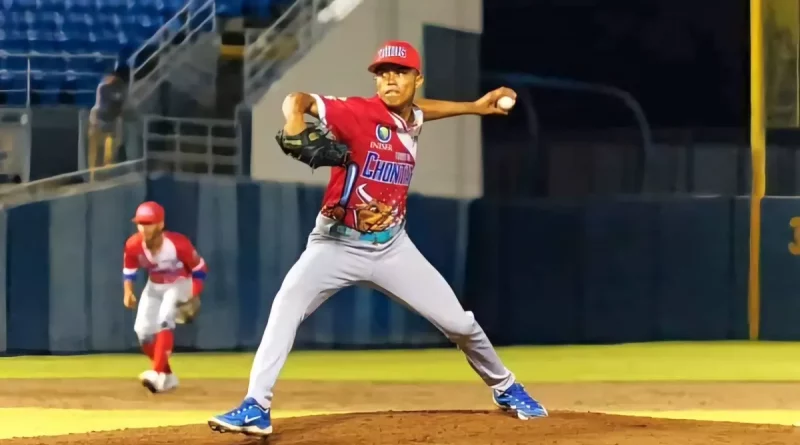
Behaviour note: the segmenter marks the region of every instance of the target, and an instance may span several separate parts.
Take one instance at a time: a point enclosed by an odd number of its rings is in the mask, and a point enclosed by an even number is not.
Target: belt
[[[333,236],[378,244],[383,244],[390,241],[403,228],[404,224],[400,224],[385,230],[378,232],[361,232],[338,223],[331,225],[328,233]]]

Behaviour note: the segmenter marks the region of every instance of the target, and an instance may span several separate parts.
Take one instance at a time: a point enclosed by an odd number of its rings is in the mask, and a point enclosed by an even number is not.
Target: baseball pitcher
[[[248,392],[242,404],[231,411],[208,420],[211,430],[265,436],[272,432],[270,413],[274,385],[292,347],[299,324],[341,288],[365,282],[422,315],[463,351],[469,364],[493,392],[493,402],[522,419],[548,416],[546,409],[529,395],[510,370],[506,368],[472,313],[464,310],[448,283],[420,253],[405,231],[407,195],[417,156],[417,142],[423,122],[461,115],[505,115],[508,111],[497,104],[502,97],[516,98],[516,93],[507,88],[496,89],[474,102],[461,103],[413,98],[423,82],[419,53],[408,42],[390,40],[381,47],[369,68],[376,82],[377,95],[368,98],[356,97],[337,98],[303,93],[291,93],[282,105],[286,123],[277,136],[278,144],[286,154],[312,167],[331,166],[331,175],[322,206],[304,252],[286,276],[272,306],[266,329],[252,365]],[[307,114],[317,117],[322,125],[316,126],[304,122]]]
[[[134,283],[138,269],[143,268],[148,271],[148,281],[142,292],[135,321],[134,328],[143,351],[151,360],[152,368],[140,374],[139,379],[144,387],[153,393],[165,392],[177,388],[179,380],[170,367],[169,360],[174,344],[174,330],[177,324],[190,323],[198,313],[200,304],[199,296],[202,290],[207,271],[206,263],[186,236],[175,232],[164,231],[165,210],[157,203],[151,201],[140,204],[133,219],[138,231],[128,239],[125,245],[123,262],[124,306],[133,310],[137,304],[134,288]]]

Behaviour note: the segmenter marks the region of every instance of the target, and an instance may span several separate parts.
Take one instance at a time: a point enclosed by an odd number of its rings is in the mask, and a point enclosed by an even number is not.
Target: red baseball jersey
[[[203,258],[199,255],[189,239],[180,233],[163,231],[163,243],[159,251],[155,253],[148,250],[140,233],[134,234],[126,241],[123,260],[123,278],[129,280],[134,280],[139,267],[147,270],[150,282],[157,284],[167,284],[192,277],[193,283],[193,295],[198,295],[202,290],[207,271],[207,267]]]
[[[406,201],[415,163],[417,143],[423,121],[423,112],[415,106],[413,111],[414,121],[410,126],[399,116],[388,109],[378,96],[369,98],[320,96],[313,94],[318,109],[320,121],[328,128],[336,139],[350,147],[352,164],[346,168],[332,168],[329,182],[324,197],[321,214],[340,221],[347,226],[362,232],[379,232],[403,223],[406,216]]]

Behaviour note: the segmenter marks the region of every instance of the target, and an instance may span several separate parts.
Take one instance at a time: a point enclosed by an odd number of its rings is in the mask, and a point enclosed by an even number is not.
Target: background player
[[[522,419],[547,416],[545,408],[532,398],[504,365],[471,312],[466,312],[445,280],[420,253],[405,232],[406,198],[417,155],[417,141],[423,121],[467,114],[508,114],[496,105],[501,96],[515,99],[516,94],[508,88],[500,88],[471,103],[425,100],[414,101],[415,92],[423,83],[418,52],[408,42],[390,41],[381,47],[369,69],[375,76],[378,95],[370,98],[337,98],[298,93],[288,96],[282,108],[287,122],[277,138],[283,150],[298,159],[341,164],[333,168],[321,211],[304,252],[287,275],[273,303],[266,329],[254,360],[246,399],[238,408],[208,420],[212,430],[267,436],[272,430],[269,408],[272,401],[272,389],[290,351],[300,322],[342,287],[366,283],[424,316],[463,351],[469,364],[493,391],[495,403]],[[325,136],[305,123],[304,114],[316,116],[333,134],[339,146],[350,147],[337,161],[338,147],[332,146],[330,153],[319,143]],[[316,151],[311,156],[303,149]]]
[[[140,374],[139,378],[143,386],[154,393],[169,391],[178,387],[178,381],[169,364],[169,357],[173,349],[175,324],[191,322],[199,308],[199,298],[207,272],[205,261],[197,252],[188,238],[181,234],[164,230],[165,213],[163,207],[153,201],[141,203],[137,209],[133,221],[139,230],[126,241],[124,253],[124,305],[131,310],[138,304],[133,287],[139,267],[148,270],[148,281],[142,293],[134,327],[143,351],[151,360],[153,368]]]

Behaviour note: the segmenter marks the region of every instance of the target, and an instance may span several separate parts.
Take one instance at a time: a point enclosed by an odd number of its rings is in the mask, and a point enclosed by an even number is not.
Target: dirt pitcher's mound
[[[641,418],[588,413],[557,412],[545,419],[521,421],[497,411],[420,411],[416,412],[388,412],[333,415],[280,419],[274,421],[275,433],[268,439],[267,444],[294,445],[372,445],[387,444],[488,445],[492,444],[605,445],[643,445],[666,444],[696,445],[731,444],[764,445],[800,444],[800,432],[791,427]],[[0,442],[5,445],[60,444],[105,445],[109,444],[140,445],[234,445],[263,443],[258,439],[238,435],[213,433],[205,424],[180,427],[129,430],[29,439],[14,439]]]

